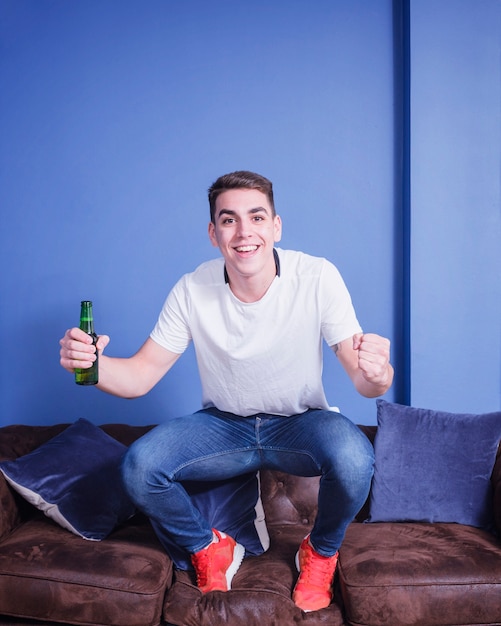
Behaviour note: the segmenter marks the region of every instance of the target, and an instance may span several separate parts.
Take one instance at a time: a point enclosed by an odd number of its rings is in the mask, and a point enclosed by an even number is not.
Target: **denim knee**
[[[358,491],[368,490],[374,471],[374,448],[370,441],[360,429],[347,418],[341,415],[333,421],[327,421],[322,446],[324,453],[328,456],[330,466],[339,481],[344,483],[349,490],[353,490],[355,498]]]
[[[360,431],[360,436],[356,442],[352,442],[349,448],[349,457],[354,471],[358,471],[361,476],[365,476],[371,479],[374,471],[374,466],[375,458],[373,446],[366,436]]]
[[[144,454],[140,446],[134,443],[126,451],[122,460],[121,471],[122,481],[129,496],[137,507],[141,508],[141,503],[142,497],[145,493],[149,473],[147,459],[148,455]]]
[[[358,478],[361,485],[369,486],[373,476],[375,459],[374,454],[374,449],[371,443],[364,434],[360,431],[361,436],[353,439],[345,444],[344,454],[345,462],[350,469],[352,479]]]

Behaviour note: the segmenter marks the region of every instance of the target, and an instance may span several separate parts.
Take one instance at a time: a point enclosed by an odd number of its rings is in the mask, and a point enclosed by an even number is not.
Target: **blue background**
[[[59,364],[59,338],[78,321],[80,299],[93,299],[96,331],[110,335],[109,355],[127,356],[136,351],[150,333],[167,293],[181,275],[219,252],[208,242],[206,189],[218,175],[237,169],[256,170],[274,181],[277,210],[285,223],[281,247],[298,249],[331,259],[343,274],[364,329],[391,338],[397,380],[385,399],[443,410],[474,412],[501,409],[501,195],[500,191],[501,89],[501,4],[496,0],[411,0],[291,0],[287,2],[220,0],[0,0],[0,97],[1,423],[50,424],[85,417],[95,422],[153,423],[200,408],[200,388],[193,349],[189,350],[154,390],[144,398],[128,401],[76,386]],[[329,401],[358,423],[376,423],[375,401],[358,397],[330,350],[325,351],[324,381]]]

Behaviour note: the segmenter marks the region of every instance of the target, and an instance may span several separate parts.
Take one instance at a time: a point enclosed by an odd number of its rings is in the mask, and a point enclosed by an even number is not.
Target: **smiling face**
[[[231,189],[221,193],[216,199],[214,222],[209,222],[209,236],[212,244],[219,248],[225,260],[226,268],[232,288],[243,279],[256,279],[268,287],[275,275],[276,271],[273,249],[274,245],[281,237],[281,221],[279,216],[275,215],[265,194],[255,189]]]

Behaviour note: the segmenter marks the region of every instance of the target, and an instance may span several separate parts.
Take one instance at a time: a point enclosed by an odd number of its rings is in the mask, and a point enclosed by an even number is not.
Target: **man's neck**
[[[229,286],[232,292],[239,301],[246,303],[251,303],[256,302],[262,299],[268,290],[276,275],[272,275],[271,279],[264,280],[253,277],[241,277],[237,280],[230,281]]]
[[[264,297],[276,276],[280,276],[280,263],[278,255],[274,248],[273,265],[270,265],[269,271],[264,272],[258,276],[248,276],[238,275],[229,276],[225,266],[224,271],[225,281],[229,286],[233,294],[241,301],[247,303],[257,302]]]

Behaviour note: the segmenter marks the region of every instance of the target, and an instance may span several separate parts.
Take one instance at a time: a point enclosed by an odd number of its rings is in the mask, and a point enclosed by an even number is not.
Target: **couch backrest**
[[[268,525],[297,524],[311,525],[316,518],[319,483],[319,477],[300,477],[272,470],[261,470],[261,492],[263,505]]]
[[[261,472],[261,482],[262,498],[268,524],[301,524],[308,525],[313,523],[316,515],[319,477],[307,478],[293,476],[284,473],[265,470]],[[59,424],[48,426],[36,426],[14,425],[0,428],[0,460],[11,460],[30,452],[64,430],[70,424]],[[14,528],[25,517],[33,513],[33,509],[9,488],[0,472],[0,539]],[[128,446],[135,440],[150,430],[153,426],[134,426],[122,424],[109,424],[101,427],[111,436]],[[492,476],[494,512],[497,529],[501,535],[501,444]],[[377,426],[359,426],[373,443],[377,430]],[[369,499],[355,519],[362,521],[367,518]]]

